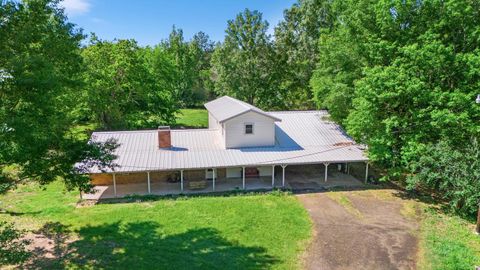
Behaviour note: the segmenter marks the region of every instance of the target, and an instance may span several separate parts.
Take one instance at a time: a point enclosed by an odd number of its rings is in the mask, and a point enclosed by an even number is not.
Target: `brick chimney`
[[[158,147],[161,148],[169,148],[172,146],[171,143],[171,134],[170,127],[168,126],[159,126],[158,129]]]

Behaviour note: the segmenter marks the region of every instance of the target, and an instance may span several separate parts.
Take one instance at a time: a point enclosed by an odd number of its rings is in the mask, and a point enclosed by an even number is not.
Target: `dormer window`
[[[251,123],[246,123],[245,126],[245,134],[253,134],[253,124]]]

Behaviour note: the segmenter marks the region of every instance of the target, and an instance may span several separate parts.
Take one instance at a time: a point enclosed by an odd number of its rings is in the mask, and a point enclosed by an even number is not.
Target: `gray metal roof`
[[[355,144],[352,139],[347,136],[337,124],[326,120],[328,114],[324,111],[298,111],[294,112],[271,112],[269,113],[283,121],[275,123],[276,142],[275,146],[231,149],[224,149],[220,143],[217,130],[200,129],[186,130],[171,130],[172,149],[158,149],[157,130],[105,132],[93,132],[91,139],[97,141],[105,141],[110,138],[116,139],[120,145],[116,152],[117,158],[116,163],[120,166],[114,171],[125,172],[209,168],[216,167],[231,167],[257,165],[306,164],[328,162],[352,162],[368,160],[361,146]],[[92,170],[93,174],[100,170]]]
[[[232,118],[237,116],[251,111],[264,115],[273,119],[276,121],[282,121],[278,118],[252,105],[236,99],[232,98],[228,96],[224,96],[204,104],[204,105],[209,112],[221,123],[222,123]]]

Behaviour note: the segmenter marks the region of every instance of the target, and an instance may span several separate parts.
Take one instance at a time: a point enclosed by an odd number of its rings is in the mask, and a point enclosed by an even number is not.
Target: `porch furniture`
[[[180,182],[180,174],[178,173],[174,173],[176,174],[170,175],[168,176],[167,181],[169,183],[176,183]]]
[[[189,184],[189,188],[195,190],[201,189],[205,189],[207,184],[207,181],[203,180],[201,181],[190,181]]]
[[[259,176],[259,170],[255,167],[246,167],[245,170],[245,177],[248,178],[258,178]]]

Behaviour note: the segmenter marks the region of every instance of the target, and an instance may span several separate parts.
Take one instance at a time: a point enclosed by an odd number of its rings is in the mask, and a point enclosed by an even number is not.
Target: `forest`
[[[247,9],[228,21],[223,42],[212,42],[207,33],[199,32],[187,41],[180,26],[172,26],[170,36],[155,46],[141,46],[133,39],[102,40],[93,33],[84,33],[80,27],[71,23],[56,0],[36,0],[22,1],[2,0],[0,8],[0,167],[0,191],[5,192],[22,181],[33,180],[46,183],[62,177],[71,189],[89,190],[82,168],[72,166],[82,160],[100,166],[111,165],[115,143],[86,144],[88,137],[78,136],[78,125],[94,124],[99,130],[144,129],[175,123],[175,113],[181,108],[196,108],[217,96],[230,95],[266,110],[294,110],[327,109],[332,119],[340,124],[359,143],[367,145],[369,158],[384,180],[401,181],[409,190],[435,194],[448,202],[453,210],[469,216],[476,212],[480,198],[480,105],[474,101],[480,90],[480,2],[473,0],[346,0],[300,0],[284,12],[283,20],[274,28],[274,35],[268,35],[268,23],[259,11]],[[15,166],[15,177],[10,173]]]

